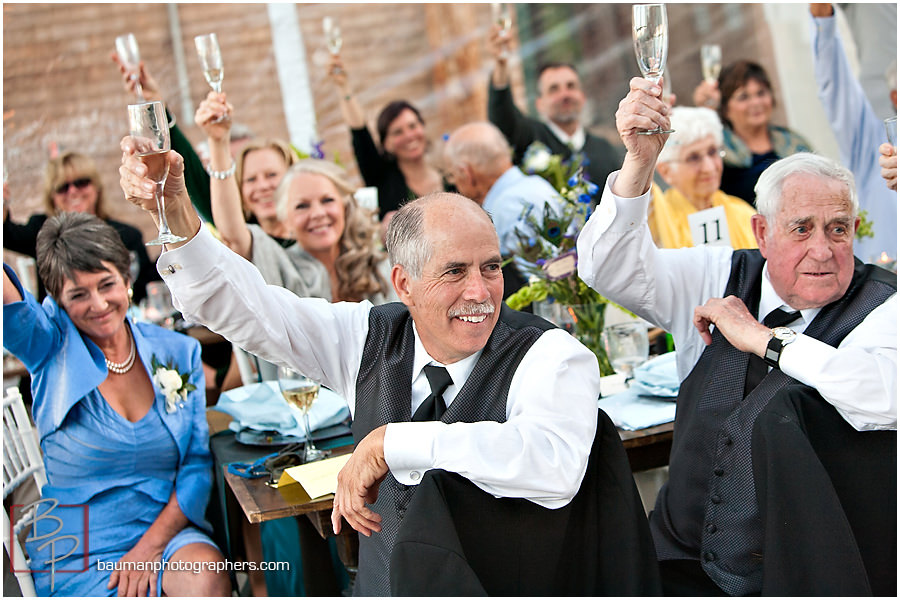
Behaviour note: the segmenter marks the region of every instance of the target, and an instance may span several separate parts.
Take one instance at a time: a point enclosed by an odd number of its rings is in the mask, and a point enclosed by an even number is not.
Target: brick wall
[[[112,216],[140,227],[146,236],[154,234],[151,219],[122,199],[118,184],[119,140],[128,132],[124,106],[135,99],[124,92],[118,72],[109,57],[116,36],[130,31],[136,34],[144,61],[156,77],[185,134],[196,143],[204,138],[193,122],[193,110],[208,91],[194,49],[193,36],[214,31],[218,34],[225,65],[224,88],[236,110],[236,120],[249,126],[258,135],[288,137],[266,4],[173,4],[181,37],[173,41],[169,4],[3,4],[3,36],[4,152],[12,198],[8,205],[15,221],[42,210],[40,198],[44,165],[52,144],[61,151],[74,149],[92,156],[98,162]],[[491,66],[484,40],[490,21],[489,4],[295,4],[306,54],[317,129],[329,156],[336,152],[359,183],[348,132],[338,111],[337,94],[324,72],[327,60],[320,20],[327,15],[338,19],[344,35],[343,59],[371,126],[380,108],[391,99],[407,98],[423,111],[435,155],[439,149],[441,135],[466,122],[486,117],[486,84]],[[588,122],[595,131],[615,138],[611,118],[631,76],[637,75],[630,38],[630,5],[603,4],[571,5],[518,5],[516,27],[527,28],[533,37],[514,64],[513,93],[520,105],[526,107],[525,71],[547,56],[574,61],[581,71],[589,101]],[[767,30],[757,5],[675,5],[670,5],[670,61],[675,90],[682,102],[690,102],[690,92],[699,80],[698,47],[704,41],[723,42],[726,63],[740,56],[756,56],[765,64],[773,64]],[[188,80],[187,90],[180,89],[174,49],[183,51]],[[182,107],[186,100],[192,108],[186,115]]]

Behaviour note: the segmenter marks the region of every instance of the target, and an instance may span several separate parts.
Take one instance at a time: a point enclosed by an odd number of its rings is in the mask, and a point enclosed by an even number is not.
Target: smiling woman
[[[195,573],[139,566],[168,561],[220,561],[224,558],[208,536],[211,529],[204,516],[212,483],[203,377],[197,341],[148,323],[132,323],[127,316],[131,278],[128,252],[114,229],[95,216],[82,213],[64,213],[47,219],[37,238],[38,271],[51,296],[41,305],[21,287],[13,271],[4,265],[4,346],[23,362],[33,378],[33,415],[40,437],[49,482],[41,491],[41,497],[55,499],[61,506],[78,505],[78,511],[58,511],[54,517],[59,535],[90,536],[84,543],[87,555],[54,555],[54,546],[35,539],[26,546],[33,564],[55,563],[56,573],[35,570],[35,586],[39,595],[100,596],[118,588],[119,595],[185,595],[189,592],[210,596],[229,596],[231,587],[226,573],[206,570]],[[190,385],[179,408],[172,411],[147,371],[157,356],[186,375]],[[111,457],[133,457],[153,455],[152,465]],[[110,574],[100,566],[104,562],[117,564]]]
[[[3,244],[4,248],[36,258],[36,243],[38,234],[48,217],[64,212],[75,212],[95,215],[104,220],[117,231],[131,258],[130,272],[134,290],[134,299],[137,303],[146,296],[146,284],[160,279],[147,254],[141,232],[133,226],[110,219],[105,206],[102,183],[94,161],[88,156],[74,152],[65,152],[47,163],[44,178],[44,213],[33,214],[26,224],[12,223],[7,210],[7,202],[4,202],[4,223]],[[38,297],[42,298],[45,293],[45,282],[39,278]]]

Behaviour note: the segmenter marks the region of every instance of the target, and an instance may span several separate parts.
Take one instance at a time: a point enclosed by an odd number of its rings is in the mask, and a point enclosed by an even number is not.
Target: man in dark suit
[[[853,258],[853,236],[859,224],[859,206],[852,174],[834,160],[801,152],[774,163],[761,176],[756,187],[758,212],[750,221],[760,250],[737,250],[719,246],[659,250],[652,242],[646,216],[655,163],[667,136],[638,134],[642,131],[671,125],[660,86],[635,77],[615,116],[627,152],[621,170],[609,177],[601,202],[578,238],[578,271],[584,281],[605,296],[674,335],[680,384],[668,481],[659,494],[650,522],[667,595],[759,595],[763,590],[763,528],[754,488],[752,433],[757,416],[779,392],[798,382],[857,432],[897,429],[897,342],[896,274]]]
[[[617,169],[621,163],[622,151],[604,138],[593,135],[583,127],[582,115],[586,99],[577,73],[573,65],[566,63],[549,63],[541,67],[538,74],[536,107],[540,118],[536,119],[525,115],[515,106],[510,87],[510,76],[508,68],[509,40],[495,24],[489,39],[489,46],[495,58],[495,65],[490,79],[488,101],[488,119],[503,132],[514,151],[514,164],[521,164],[526,149],[535,141],[542,142],[555,154],[568,158],[576,151],[584,156],[584,174],[593,182],[602,185],[609,173]]]
[[[257,269],[214,240],[200,222],[184,189],[180,156],[172,151],[166,193],[168,226],[188,241],[169,245],[157,264],[180,311],[247,350],[273,362],[291,366],[342,395],[353,414],[354,453],[339,475],[332,520],[337,533],[343,518],[361,534],[359,567],[355,595],[389,595],[388,565],[399,525],[424,473],[435,468],[458,474],[492,496],[523,498],[550,510],[566,506],[577,494],[586,470],[596,428],[600,370],[593,354],[565,332],[532,315],[512,311],[502,303],[503,282],[498,237],[487,213],[475,202],[457,194],[437,193],[406,204],[391,221],[386,242],[392,265],[391,280],[401,302],[374,306],[369,301],[329,303],[321,299],[300,298],[281,288],[266,285]],[[146,169],[135,155],[133,139],[124,139],[121,184],[129,199],[154,214],[155,206],[147,189]]]

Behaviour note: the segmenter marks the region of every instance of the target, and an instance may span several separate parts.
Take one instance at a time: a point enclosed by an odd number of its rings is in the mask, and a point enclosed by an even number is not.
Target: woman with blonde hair
[[[84,154],[68,151],[49,161],[45,167],[43,196],[44,204],[44,213],[33,214],[25,224],[12,223],[9,215],[7,198],[4,198],[4,209],[3,248],[35,258],[38,233],[48,218],[66,212],[86,213],[97,216],[115,229],[129,253],[131,265],[131,280],[133,284],[133,300],[138,303],[146,294],[146,284],[161,279],[147,253],[140,230],[130,225],[111,219],[104,203],[103,188],[95,162]],[[39,298],[43,297],[45,293],[43,282],[39,278]]]
[[[389,266],[383,253],[377,249],[376,228],[372,214],[358,205],[342,168],[321,159],[303,159],[294,164],[283,177],[273,196],[276,217],[296,244],[285,248],[259,225],[249,224],[245,221],[236,179],[234,175],[235,165],[228,151],[230,118],[218,120],[221,114],[231,115],[232,108],[221,95],[211,92],[198,108],[194,120],[209,136],[212,211],[221,240],[235,252],[254,263],[269,284],[288,288],[297,295],[321,297],[333,301],[359,301],[368,299],[377,304],[397,298],[389,282]]]

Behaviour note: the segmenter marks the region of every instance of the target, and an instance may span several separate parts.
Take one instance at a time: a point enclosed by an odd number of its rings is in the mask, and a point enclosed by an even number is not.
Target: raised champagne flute
[[[512,6],[508,3],[491,3],[492,17],[493,22],[500,27],[500,35],[504,38],[508,37],[512,24]],[[503,59],[508,57],[508,51],[505,45],[502,54]]]
[[[280,390],[286,401],[300,411],[304,419],[305,442],[304,447],[304,463],[312,462],[326,457],[328,452],[317,449],[312,439],[309,422],[309,411],[318,396],[320,385],[291,368],[281,366],[278,370],[278,381]]]
[[[168,225],[165,212],[164,187],[169,168],[167,157],[170,147],[170,137],[167,118],[163,103],[158,101],[128,105],[128,113],[130,133],[137,147],[137,156],[148,168],[148,177],[157,184],[154,192],[159,218],[158,237],[145,245],[159,245],[181,241],[187,239],[171,233]]]
[[[608,359],[616,372],[625,376],[626,386],[633,377],[634,369],[648,360],[649,354],[649,344],[647,326],[642,322],[628,322],[609,326],[604,329],[602,338]]]
[[[326,44],[328,50],[330,54],[335,55],[339,54],[342,47],[342,34],[341,29],[336,20],[329,16],[325,16],[322,21],[323,32],[325,36]]]
[[[221,93],[222,83],[224,75],[224,70],[222,57],[216,34],[211,32],[210,34],[200,35],[194,38],[196,50],[206,79],[211,88],[217,93]]]
[[[721,46],[717,44],[705,44],[701,46],[701,60],[702,74],[705,81],[712,83],[717,82],[722,66],[722,53]]]
[[[126,67],[133,72],[128,76],[135,84],[135,90],[138,100],[141,102],[145,101],[138,71],[140,64],[140,55],[138,45],[135,37],[131,32],[117,37],[115,41],[116,51],[119,58]]]
[[[632,28],[634,47],[637,62],[643,77],[655,84],[659,83],[665,69],[668,49],[668,33],[666,9],[664,4],[642,4],[633,6],[632,16],[634,24]],[[671,133],[675,130],[665,130],[659,128],[652,130],[639,131],[636,133],[644,135]]]

